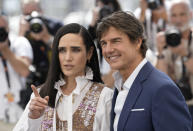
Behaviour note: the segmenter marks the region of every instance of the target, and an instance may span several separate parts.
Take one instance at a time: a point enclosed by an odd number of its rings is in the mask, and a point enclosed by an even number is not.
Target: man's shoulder
[[[145,82],[144,80],[145,84],[146,85],[150,85],[150,87],[153,87],[155,89],[161,87],[163,86],[161,85],[171,85],[175,86],[174,82],[171,79],[168,75],[152,66],[148,67],[151,69],[151,73],[150,71],[149,74],[147,76]]]

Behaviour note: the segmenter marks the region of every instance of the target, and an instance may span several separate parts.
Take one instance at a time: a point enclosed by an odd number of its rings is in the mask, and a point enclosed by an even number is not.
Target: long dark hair
[[[55,82],[59,80],[60,79],[59,77],[62,72],[60,66],[58,48],[59,42],[61,37],[69,33],[80,34],[80,35],[83,39],[83,42],[85,45],[87,53],[91,48],[92,46],[93,50],[93,53],[91,58],[89,62],[88,60],[86,66],[88,66],[92,69],[93,73],[93,82],[99,82],[103,83],[101,78],[100,73],[99,65],[97,52],[93,41],[90,35],[86,29],[82,26],[76,23],[72,23],[67,25],[66,25],[59,29],[56,34],[54,38],[52,49],[52,58],[47,77],[46,82],[41,86],[40,95],[42,97],[49,96],[49,102],[48,104],[49,106],[54,108],[55,106],[55,99],[57,91],[54,87]]]

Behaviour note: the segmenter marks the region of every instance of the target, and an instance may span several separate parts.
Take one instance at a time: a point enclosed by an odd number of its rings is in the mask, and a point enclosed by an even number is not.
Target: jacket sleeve
[[[93,126],[93,131],[109,131],[110,129],[110,115],[112,99],[113,94],[113,90],[109,89],[111,88],[104,87],[104,88],[101,93],[100,96],[97,107]]]
[[[166,84],[158,88],[152,99],[152,120],[155,131],[191,131],[192,125],[191,115],[190,114],[187,106],[185,102],[185,100],[180,91],[174,84]]]
[[[29,104],[31,101],[31,100],[34,96],[34,94],[32,94],[31,98],[26,107],[22,115],[14,128],[13,131],[38,131],[40,129],[42,118],[43,120],[43,116],[39,117],[41,118],[35,119],[31,119],[28,117],[29,109]]]

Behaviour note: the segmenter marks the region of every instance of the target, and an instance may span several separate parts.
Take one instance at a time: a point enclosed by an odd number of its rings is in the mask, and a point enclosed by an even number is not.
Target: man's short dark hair
[[[127,35],[132,42],[135,42],[141,38],[142,40],[141,49],[140,51],[143,57],[145,57],[147,49],[147,46],[145,42],[146,41],[144,37],[144,29],[142,24],[131,12],[127,12],[119,11],[112,14],[107,17],[103,18],[99,24],[98,22],[97,30],[97,34],[98,40],[99,42],[103,34],[106,33],[110,27],[113,27],[121,31]]]

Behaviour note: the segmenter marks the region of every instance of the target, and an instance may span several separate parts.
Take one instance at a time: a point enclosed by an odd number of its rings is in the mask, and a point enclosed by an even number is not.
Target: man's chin
[[[116,70],[120,70],[121,68],[121,66],[116,64],[110,64],[111,69]]]

